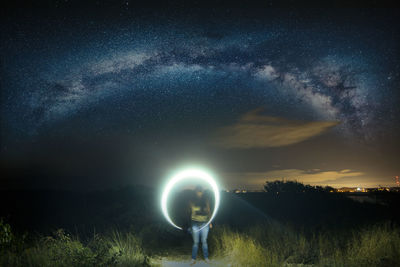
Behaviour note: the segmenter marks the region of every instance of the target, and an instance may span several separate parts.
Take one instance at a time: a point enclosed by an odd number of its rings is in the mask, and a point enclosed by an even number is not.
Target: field
[[[330,194],[329,193],[283,193],[279,194],[263,193],[234,194],[230,193],[223,193],[221,211],[217,217],[209,236],[210,257],[214,266],[400,266],[400,230],[398,216],[395,211],[399,195],[382,195],[378,197],[391,200],[383,204],[358,203],[341,194]],[[157,198],[154,191],[148,188],[131,187],[113,191],[98,192],[89,194],[42,192],[31,193],[28,200],[23,198],[27,192],[21,192],[21,198],[6,210],[2,210],[2,219],[0,225],[0,266],[185,266],[190,259],[191,243],[191,236],[185,232],[176,230],[166,223],[160,214]],[[17,197],[18,192],[2,194],[3,202]],[[204,266],[200,252],[198,266]]]

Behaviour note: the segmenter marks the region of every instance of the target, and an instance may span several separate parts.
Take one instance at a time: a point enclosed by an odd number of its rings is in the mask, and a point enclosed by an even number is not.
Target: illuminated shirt
[[[193,221],[202,222],[207,222],[209,219],[209,212],[207,207],[202,208],[200,205],[196,205],[195,203],[190,203],[191,211],[191,218]]]

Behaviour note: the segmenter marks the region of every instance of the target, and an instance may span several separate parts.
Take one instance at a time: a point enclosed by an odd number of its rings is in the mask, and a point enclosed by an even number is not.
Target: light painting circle
[[[215,216],[217,212],[220,202],[220,196],[219,189],[213,177],[208,173],[204,171],[197,169],[187,169],[177,173],[168,182],[162,194],[161,203],[162,211],[164,216],[169,223],[176,228],[182,230],[182,227],[175,224],[172,220],[169,215],[167,206],[168,202],[168,198],[171,190],[176,184],[184,180],[189,180],[195,179],[204,181],[208,183],[211,187],[214,193],[215,203],[214,210],[211,217],[207,223],[202,227],[197,231],[199,231],[211,223]]]

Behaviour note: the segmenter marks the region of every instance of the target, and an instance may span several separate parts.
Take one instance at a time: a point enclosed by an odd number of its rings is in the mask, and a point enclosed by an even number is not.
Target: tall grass
[[[246,231],[238,232],[225,227],[215,229],[211,240],[215,258],[222,258],[233,266],[294,266],[298,265],[331,266],[400,266],[400,232],[399,228],[386,224],[371,226],[353,232],[337,234],[328,232],[307,234],[303,231],[297,231],[290,227],[276,224],[253,227]]]
[[[116,263],[120,266],[141,266],[148,265],[149,259],[144,253],[142,249],[141,242],[135,235],[130,232],[122,233],[118,231],[112,231],[111,235],[108,237],[107,241],[110,246],[110,250],[112,254],[117,256],[117,261]]]
[[[231,265],[236,266],[278,266],[279,261],[274,254],[269,254],[269,251],[262,247],[258,241],[251,237],[245,234],[241,234],[232,231],[227,228],[222,228],[214,237],[215,256],[218,258],[222,258],[228,261]]]
[[[370,267],[379,266],[400,266],[400,228],[387,223],[363,227],[357,230],[334,231],[330,230],[311,232],[276,223],[265,225],[255,226],[243,231],[233,230],[227,226],[216,226],[210,234],[209,246],[212,258],[233,266],[325,266],[366,266]],[[21,236],[13,234],[10,227],[2,222],[0,226],[0,266],[149,266],[151,261],[143,249],[143,242],[151,244],[156,255],[162,256],[162,246],[158,246],[151,240],[142,240],[132,232],[123,232],[115,230],[103,235],[95,234],[88,240],[82,241],[77,236],[73,236],[62,230],[57,230],[51,235],[27,239],[25,235]],[[176,246],[171,245],[170,251],[177,250]]]
[[[383,225],[369,227],[354,233],[352,239],[351,239],[345,252],[346,265],[350,266],[400,266],[400,229],[391,227],[388,223]]]
[[[147,266],[149,265],[147,256],[142,252],[140,240],[133,234],[128,232],[122,233],[115,231],[108,235],[102,236],[95,234],[92,239],[87,242],[83,242],[77,237],[68,234],[61,229],[54,232],[53,235],[39,237],[29,244],[23,243],[15,239],[13,243],[0,247],[0,266],[98,266]]]

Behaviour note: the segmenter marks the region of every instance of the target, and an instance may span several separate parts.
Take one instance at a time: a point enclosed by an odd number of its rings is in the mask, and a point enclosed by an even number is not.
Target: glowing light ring
[[[220,196],[218,187],[213,177],[208,173],[201,170],[195,169],[189,169],[182,171],[175,175],[171,179],[167,184],[163,192],[161,201],[161,205],[163,214],[169,223],[174,227],[182,230],[182,227],[177,226],[171,219],[168,213],[167,207],[168,197],[170,192],[174,185],[183,180],[188,179],[198,179],[202,180],[206,182],[211,186],[214,193],[215,203],[214,210],[211,217],[207,223],[202,227],[197,231],[199,231],[211,223],[215,216],[217,212],[220,202]]]

